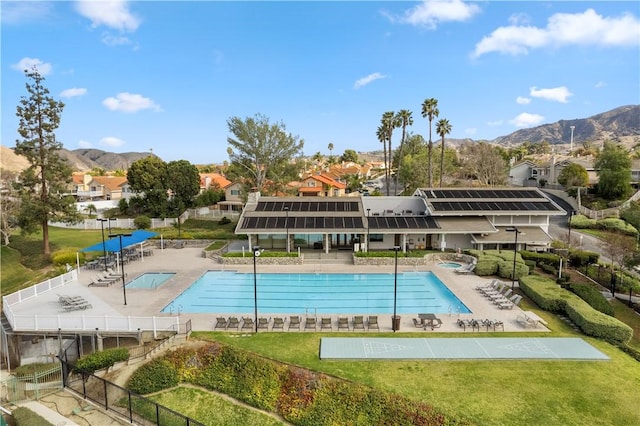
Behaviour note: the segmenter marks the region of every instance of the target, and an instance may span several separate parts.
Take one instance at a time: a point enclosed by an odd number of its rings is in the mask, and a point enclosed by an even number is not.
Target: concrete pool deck
[[[164,314],[160,311],[186,289],[205,272],[211,270],[220,271],[224,269],[253,274],[253,265],[222,265],[202,256],[202,248],[183,248],[179,249],[156,249],[154,255],[125,265],[126,281],[128,282],[145,273],[154,272],[172,272],[177,274],[155,289],[126,289],[126,307],[121,280],[107,287],[87,286],[101,270],[79,270],[78,280],[12,306],[15,315],[104,316],[135,316],[180,317],[180,324],[190,320],[194,331],[213,331],[216,316],[230,317],[228,313],[218,314],[178,314],[179,306],[172,314]],[[434,332],[465,332],[457,323],[458,319],[486,319],[503,321],[505,331],[529,332],[534,331],[548,331],[541,323],[536,327],[525,327],[517,321],[518,316],[523,316],[523,311],[517,307],[501,310],[475,290],[475,286],[488,284],[492,279],[472,275],[456,274],[453,269],[443,268],[434,263],[423,266],[398,266],[398,272],[431,271],[471,310],[472,314],[437,314],[444,324]],[[319,273],[394,273],[394,266],[360,266],[336,262],[331,263],[284,266],[280,265],[257,265],[258,273]],[[57,301],[60,294],[71,296],[82,296],[93,308],[80,311],[65,312]],[[414,327],[412,320],[420,311],[413,314],[401,314],[400,332],[434,333],[432,331]],[[378,315],[381,332],[392,332],[391,315]],[[347,314],[350,320],[360,313]],[[333,314],[332,319],[337,323],[338,314]],[[337,324],[333,324],[333,333],[337,333]],[[253,316],[253,312],[247,312],[244,316]],[[265,314],[266,318],[279,315]],[[329,316],[317,314],[318,322],[321,316]],[[289,313],[281,313],[285,318]],[[487,332],[482,327],[480,333]]]

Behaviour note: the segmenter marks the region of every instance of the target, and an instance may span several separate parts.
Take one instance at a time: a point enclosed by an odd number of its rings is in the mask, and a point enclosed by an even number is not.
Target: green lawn
[[[638,398],[637,392],[640,387],[640,363],[605,342],[580,336],[612,359],[608,361],[525,360],[463,361],[320,361],[318,355],[321,333],[262,333],[246,338],[237,338],[225,333],[196,333],[193,337],[217,340],[252,351],[277,360],[299,365],[427,402],[447,412],[454,413],[478,424],[557,425],[611,424],[622,425],[640,424],[640,410],[636,410]],[[569,327],[563,326],[551,336],[576,336]],[[522,336],[522,333],[478,333],[476,336]],[[376,334],[375,336],[416,337],[416,333]],[[463,337],[458,333],[428,333],[440,337]],[[549,318],[551,327],[562,322],[540,312],[541,317]],[[530,337],[538,336],[549,337],[549,333],[526,333]],[[349,333],[355,337],[366,334]]]
[[[271,416],[232,402],[226,398],[207,391],[195,388],[182,386],[153,395],[149,398],[162,405],[207,425],[218,426],[254,425],[267,426],[277,426],[285,424]]]

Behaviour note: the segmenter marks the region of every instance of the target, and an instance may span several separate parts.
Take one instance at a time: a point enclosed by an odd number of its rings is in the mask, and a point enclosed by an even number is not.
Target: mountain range
[[[608,139],[630,148],[640,143],[640,105],[627,105],[586,118],[578,119],[561,120],[551,124],[546,124],[535,127],[518,130],[506,136],[502,136],[495,139],[481,141],[508,147],[518,146],[525,142],[537,143],[546,141],[553,145],[569,146],[571,139],[572,125],[574,146],[582,145],[586,140],[597,145]],[[80,171],[87,171],[97,167],[110,171],[121,169],[127,170],[133,162],[146,157],[156,155],[150,152],[136,152],[118,153],[108,152],[96,149],[82,149],[70,150],[62,149],[60,155],[68,161],[73,170]],[[16,155],[11,148],[1,146],[0,158],[2,169],[16,172],[22,170],[28,166],[27,160]],[[471,139],[446,139],[447,143],[458,145],[468,142],[481,142]]]

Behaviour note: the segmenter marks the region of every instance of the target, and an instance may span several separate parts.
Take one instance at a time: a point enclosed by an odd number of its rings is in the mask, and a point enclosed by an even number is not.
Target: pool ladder
[[[311,308],[305,307],[305,316],[308,317],[310,309],[313,309],[314,313],[314,317],[318,318],[317,317],[317,307]]]
[[[455,312],[456,316],[460,317],[461,308],[459,304],[455,309],[455,311],[453,308],[450,304],[448,307],[449,316],[451,317],[454,313]]]

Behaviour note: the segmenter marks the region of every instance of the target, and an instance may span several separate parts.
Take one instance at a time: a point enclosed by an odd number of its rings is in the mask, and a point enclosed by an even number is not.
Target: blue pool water
[[[437,266],[449,269],[456,269],[461,267],[462,265],[462,264],[455,262],[442,262],[437,264],[439,265]]]
[[[303,314],[307,313],[328,314],[392,314],[394,298],[394,274],[280,274],[260,273],[256,275],[258,312],[264,314]],[[231,271],[209,271],[204,274],[181,294],[164,308],[162,312],[172,313],[178,310],[183,313],[254,313],[254,275],[250,273],[239,273]],[[397,314],[429,312],[429,313],[472,312],[431,272],[398,273],[396,307]]]
[[[169,279],[173,277],[176,273],[144,273],[136,278],[130,282],[126,284],[126,287],[130,289],[152,289],[156,288],[161,285]]]

